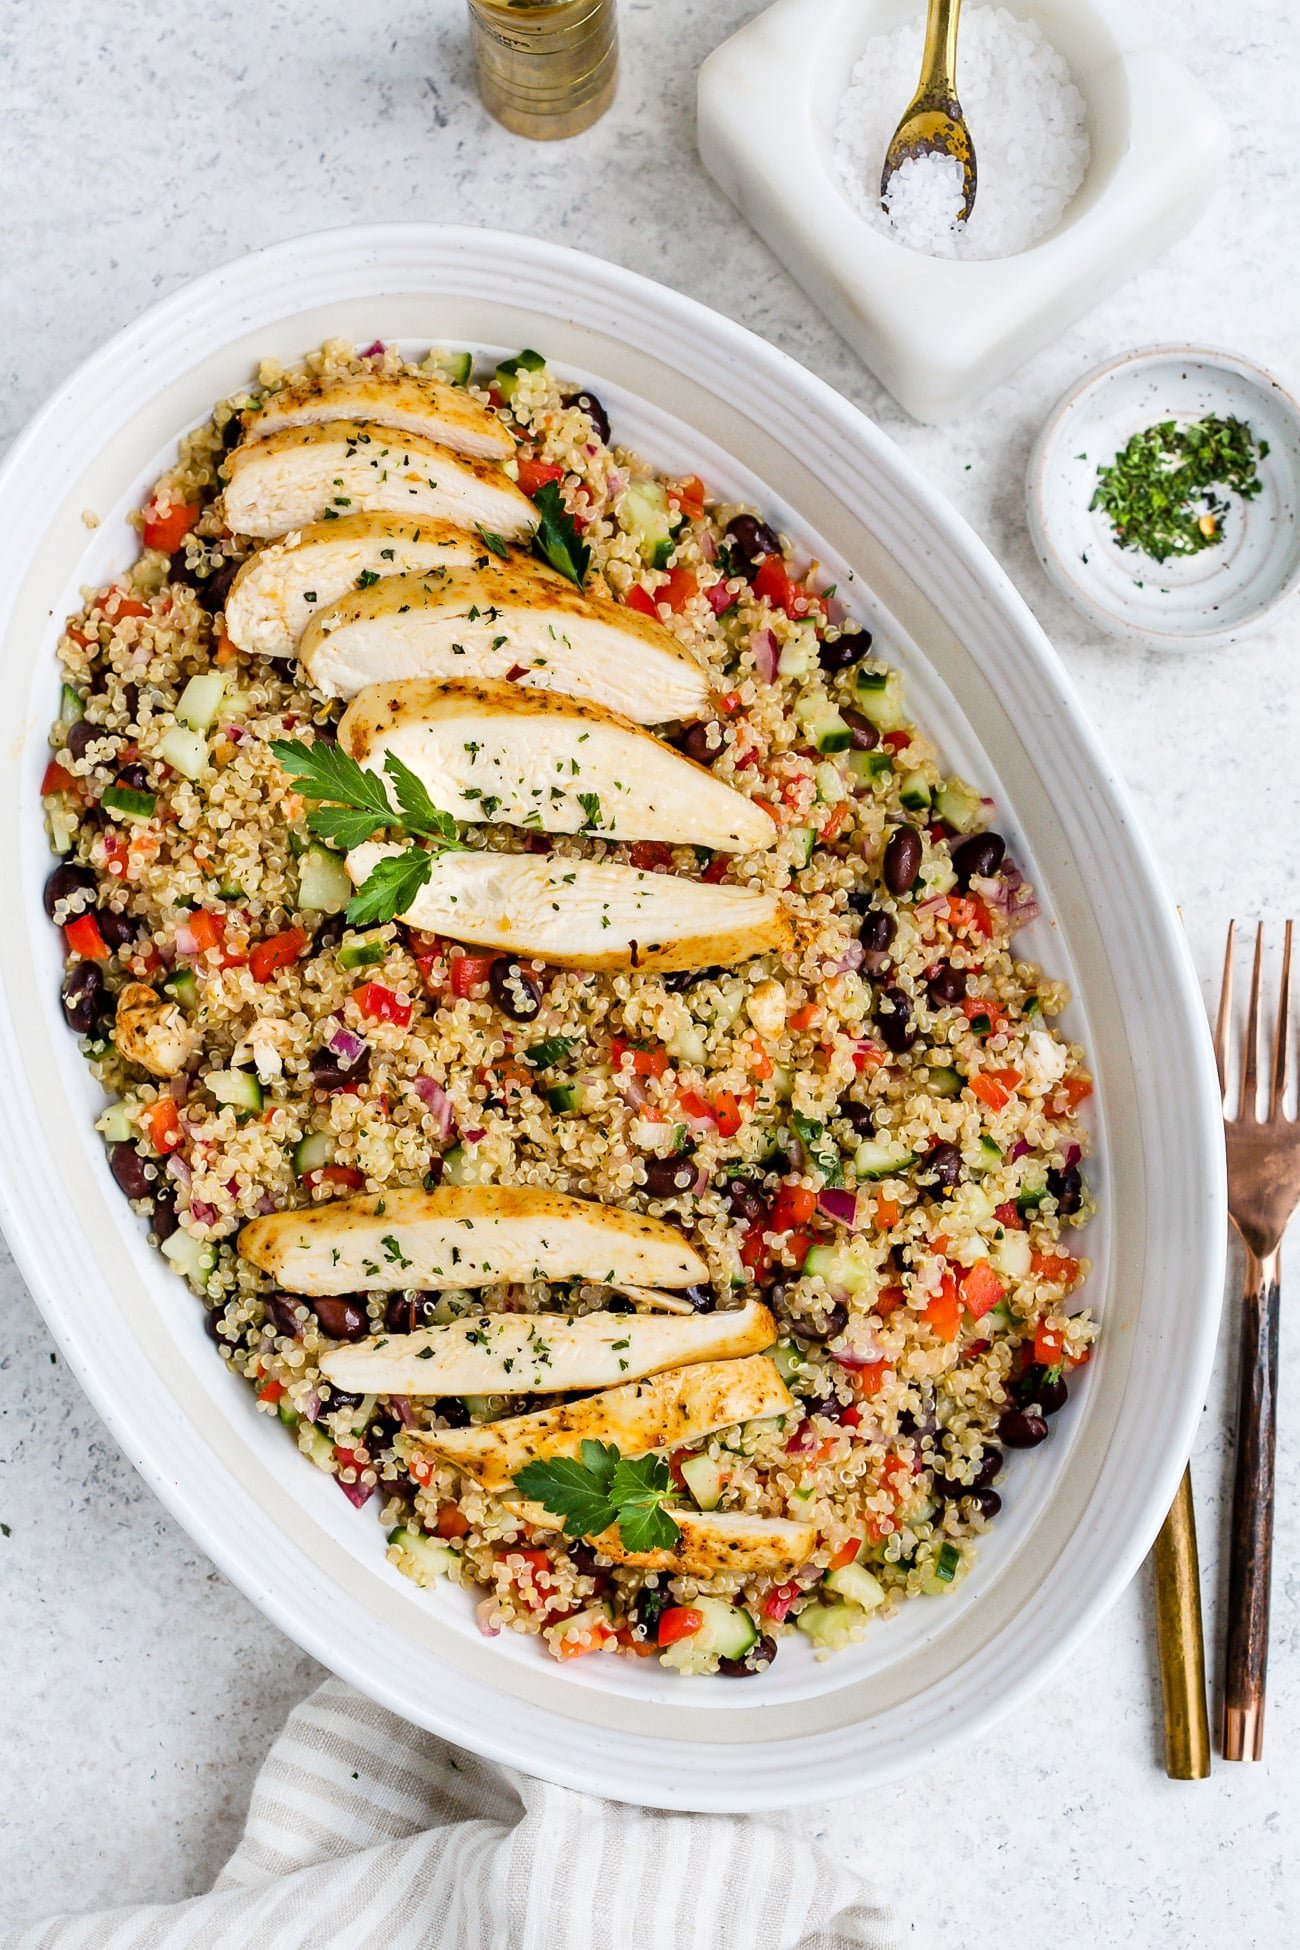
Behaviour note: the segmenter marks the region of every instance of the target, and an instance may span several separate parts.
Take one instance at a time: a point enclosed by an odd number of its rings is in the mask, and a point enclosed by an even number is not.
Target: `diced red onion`
[[[204,1201],[190,1199],[190,1213],[197,1223],[209,1228],[215,1224],[218,1216],[216,1208]]]
[[[327,1046],[345,1067],[351,1068],[360,1058],[365,1051],[367,1046],[363,1038],[340,1023],[327,1038]]]
[[[258,1216],[266,1216],[276,1211],[277,1207],[275,1199],[269,1191],[263,1193],[258,1200],[256,1211]]]
[[[368,359],[381,356],[386,352],[386,344],[382,341],[376,338],[359,356],[364,359]]]
[[[188,923],[183,923],[176,929],[174,939],[176,951],[181,955],[189,957],[194,956],[198,953],[198,941]]]
[[[363,1507],[374,1494],[376,1485],[372,1483],[359,1482],[347,1483],[340,1474],[335,1479],[339,1488],[351,1504],[357,1508]]]
[[[437,1118],[440,1141],[446,1143],[455,1128],[454,1110],[450,1100],[442,1086],[434,1078],[421,1076],[415,1079],[413,1088],[425,1107]]]
[[[848,1371],[855,1372],[874,1365],[883,1358],[883,1350],[880,1343],[873,1337],[859,1333],[848,1345],[830,1350],[832,1360]]]
[[[710,1182],[709,1174],[705,1168],[701,1167],[697,1170],[696,1178],[690,1194],[698,1197],[707,1189]]]
[[[188,1187],[192,1180],[192,1171],[185,1159],[177,1152],[171,1152],[165,1160],[165,1170],[175,1182],[183,1187]]]
[[[493,1638],[500,1635],[501,1626],[494,1621],[495,1599],[489,1598],[480,1602],[476,1607],[476,1620],[480,1633],[486,1637]]]
[[[1031,1148],[1028,1142],[1023,1138],[1018,1138],[1012,1148],[1008,1157],[1008,1162],[1014,1163],[1027,1154]]]
[[[841,1188],[826,1188],[819,1193],[817,1200],[818,1209],[828,1218],[851,1229],[855,1228],[857,1216],[857,1193]]]
[[[808,1454],[816,1445],[816,1439],[809,1420],[805,1419],[798,1426],[785,1445],[785,1453],[793,1455]]]
[[[651,1095],[640,1078],[634,1074],[620,1078],[618,1088],[623,1099],[632,1109],[642,1109],[651,1102]]]
[[[478,1130],[469,1131],[464,1134],[465,1142],[472,1145],[476,1144],[482,1141],[486,1134],[485,1129],[476,1129]]]
[[[928,896],[925,900],[917,903],[914,912],[918,914],[934,914],[946,908],[949,896],[945,893]]]
[[[407,1397],[399,1395],[389,1396],[389,1404],[393,1412],[403,1427],[410,1427],[414,1420],[414,1411],[411,1403]]]
[[[232,742],[237,744],[242,741],[246,734],[243,727],[233,724],[229,724],[222,727],[222,734]]]
[[[1062,1167],[1062,1171],[1068,1171],[1080,1162],[1082,1155],[1081,1147],[1076,1143],[1072,1143],[1067,1146]]]
[[[321,1406],[321,1398],[318,1392],[311,1391],[301,1406],[300,1414],[309,1422],[315,1422],[320,1412]]]
[[[178,1107],[184,1106],[190,1093],[191,1079],[184,1071],[170,1079],[168,1093],[171,1099]]]
[[[832,970],[833,975],[857,971],[863,967],[868,958],[866,950],[860,940],[852,940],[848,945]]]
[[[753,630],[750,640],[750,647],[755,659],[757,674],[762,681],[770,684],[776,682],[779,659],[779,646],[772,630],[765,627]]]

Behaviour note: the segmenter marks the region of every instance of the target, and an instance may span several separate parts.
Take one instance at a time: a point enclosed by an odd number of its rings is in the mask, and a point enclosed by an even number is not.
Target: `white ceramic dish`
[[[1161,649],[1213,648],[1229,644],[1261,628],[1300,585],[1300,406],[1272,374],[1232,355],[1189,347],[1161,346],[1134,352],[1094,369],[1056,404],[1035,444],[1027,474],[1027,514],[1033,543],[1046,571],[1081,612],[1113,634]],[[1231,495],[1221,543],[1196,555],[1156,564],[1136,550],[1119,548],[1105,513],[1090,510],[1099,465],[1109,464],[1134,433],[1168,420],[1193,421],[1212,415],[1242,419],[1270,449],[1258,468],[1262,491],[1248,502]]]
[[[0,1026],[0,1196],[9,1243],[68,1359],[126,1451],[214,1561],[302,1645],[372,1696],[463,1745],[573,1785],[653,1805],[744,1810],[826,1798],[929,1764],[1042,1681],[1135,1572],[1168,1505],[1197,1421],[1214,1344],[1224,1237],[1220,1122],[1198,991],[1179,932],[1112,774],[1048,644],[992,557],[876,429],[828,388],[736,325],[623,270],[519,236],[415,226],[333,233],[277,247],[203,279],[156,308],[74,374],[18,441],[0,477],[0,681],[13,761],[0,782],[0,976],[7,1005]],[[419,1591],[384,1561],[381,1527],[306,1463],[213,1354],[193,1298],[149,1249],[111,1180],[92,1124],[95,1090],[56,1004],[61,952],[39,902],[49,865],[36,800],[56,691],[54,640],[78,589],[130,560],[135,541],[124,520],[184,429],[248,377],[260,354],[294,355],[333,334],[502,348],[532,344],[602,394],[620,434],[661,462],[758,501],[806,538],[906,670],[918,710],[955,765],[1000,795],[1007,828],[1054,916],[1026,946],[1077,983],[1070,1027],[1088,1043],[1099,1081],[1097,1183],[1104,1214],[1089,1239],[1106,1330],[1099,1354],[1045,1449],[1013,1462],[1001,1517],[974,1572],[950,1600],[914,1603],[861,1647],[821,1665],[797,1645],[761,1680],[680,1682],[651,1662],[595,1659],[558,1667],[529,1640],[479,1637],[464,1593]]]
[[[702,159],[714,178],[841,334],[907,411],[927,423],[947,420],[1014,373],[1117,285],[1152,261],[1200,217],[1227,164],[1227,131],[1219,108],[1183,65],[1153,42],[1150,25],[1135,0],[999,0],[1017,15],[1035,20],[1066,59],[1087,105],[1091,160],[1082,186],[1054,232],[1018,256],[980,261],[937,260],[907,249],[861,220],[841,186],[834,153],[838,106],[867,41],[917,14],[915,0],[778,0],[710,55],[699,76],[698,133]]]

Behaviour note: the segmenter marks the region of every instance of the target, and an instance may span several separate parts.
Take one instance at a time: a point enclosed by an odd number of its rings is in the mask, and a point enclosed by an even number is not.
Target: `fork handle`
[[[1226,1760],[1261,1759],[1267,1666],[1274,1495],[1274,1468],[1280,1287],[1280,1253],[1276,1250],[1262,1258],[1248,1249],[1242,1320],[1236,1463],[1233,1491],[1223,1723],[1223,1755]]]

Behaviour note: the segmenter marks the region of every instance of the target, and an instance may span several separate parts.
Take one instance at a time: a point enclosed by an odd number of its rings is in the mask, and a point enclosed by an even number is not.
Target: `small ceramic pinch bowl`
[[[1084,615],[1113,635],[1170,650],[1222,647],[1258,630],[1300,586],[1300,406],[1272,374],[1230,354],[1163,345],[1130,354],[1097,368],[1062,398],[1048,418],[1031,455],[1027,481],[1027,516],[1035,549],[1048,575]],[[1169,420],[1187,424],[1210,416],[1238,418],[1268,450],[1256,463],[1261,492],[1247,500],[1225,489],[1215,489],[1227,505],[1219,541],[1196,554],[1156,562],[1136,548],[1120,547],[1107,514],[1091,507],[1100,466],[1110,464],[1134,434]]]

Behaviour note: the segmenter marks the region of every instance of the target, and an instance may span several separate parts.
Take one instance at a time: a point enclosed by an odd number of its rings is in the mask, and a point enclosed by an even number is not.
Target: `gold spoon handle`
[[[939,98],[948,101],[956,101],[956,61],[958,29],[961,0],[929,0],[925,39],[917,101]]]
[[[1166,1773],[1171,1779],[1204,1780],[1211,1771],[1198,1557],[1190,1468],[1185,1470],[1174,1501],[1158,1536],[1153,1553],[1158,1648],[1164,1707]]]

